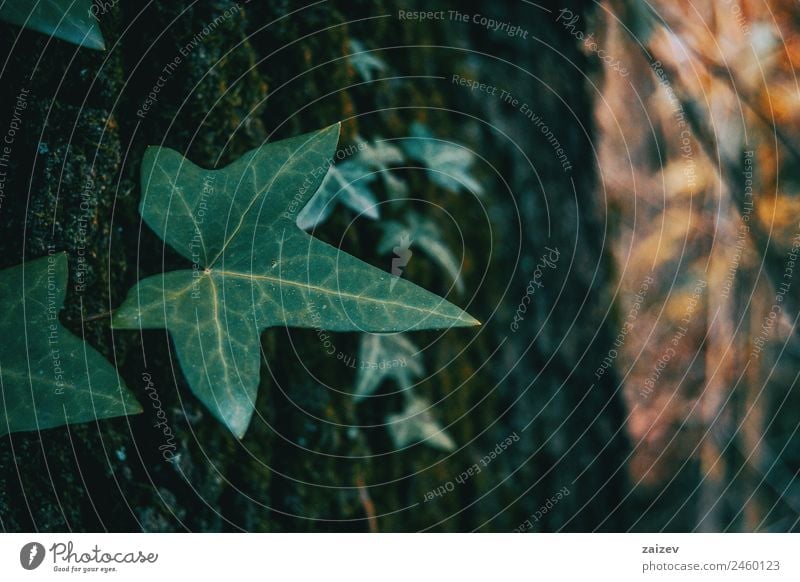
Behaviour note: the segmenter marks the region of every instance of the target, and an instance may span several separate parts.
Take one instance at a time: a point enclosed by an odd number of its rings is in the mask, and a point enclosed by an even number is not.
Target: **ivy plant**
[[[414,382],[425,375],[425,369],[418,347],[404,334],[362,334],[359,355],[360,361],[353,398],[358,401],[374,394],[386,380],[393,380],[402,391],[404,407],[401,411],[387,415],[385,419],[387,431],[395,446],[401,449],[419,442],[447,453],[455,449],[455,442],[441,427],[428,401],[414,393]]]
[[[384,72],[387,68],[386,64],[381,60],[372,54],[372,51],[367,50],[361,42],[355,39],[351,39],[349,44],[350,52],[348,58],[350,63],[362,79],[366,81],[372,81],[374,77],[373,72],[378,73]]]
[[[386,221],[381,224],[383,234],[377,246],[377,251],[382,254],[388,254],[392,252],[400,240],[408,239],[415,249],[419,249],[425,254],[450,276],[458,293],[464,293],[464,284],[461,275],[461,264],[453,254],[443,240],[442,234],[435,222],[412,211],[407,211],[404,222],[398,221]]]
[[[475,160],[475,156],[472,151],[462,145],[436,138],[425,124],[414,122],[410,128],[411,137],[403,140],[402,147],[408,157],[420,163],[428,169],[428,173],[432,182],[448,190],[455,192],[465,189],[474,194],[480,196],[483,192],[482,186],[472,175],[471,168]]]
[[[0,302],[4,307],[0,320],[0,397],[0,435],[12,432],[37,430],[142,412],[141,406],[127,389],[113,366],[88,344],[72,334],[59,323],[58,316],[63,304],[67,282],[67,259],[65,253],[56,253],[0,272]]]
[[[0,3],[0,19],[42,33],[82,46],[98,50],[105,50],[105,44],[93,11],[93,4],[91,0],[6,0]]]
[[[318,190],[298,216],[297,223],[302,230],[310,230],[319,226],[329,218],[337,204],[341,203],[358,214],[374,220],[380,219],[379,206],[373,188],[376,178],[380,176],[388,194],[393,198],[405,196],[407,192],[404,182],[391,174],[389,168],[393,165],[399,165],[405,161],[400,149],[386,141],[379,139],[372,143],[358,138],[359,151],[351,157],[331,167]]]
[[[403,334],[362,334],[359,352],[360,365],[358,369],[353,397],[357,402],[375,393],[385,380],[394,380],[401,389],[408,390],[412,388],[414,379],[424,376],[424,367],[417,346]]]
[[[150,147],[143,160],[140,212],[147,225],[163,240],[193,264],[191,268],[159,274],[140,281],[112,317],[112,326],[118,329],[167,328],[174,342],[177,356],[190,387],[207,408],[238,437],[243,437],[254,412],[260,369],[260,332],[271,326],[289,326],[344,331],[391,332],[478,325],[477,321],[453,304],[403,279],[389,292],[392,276],[303,232],[296,224],[296,217],[322,183],[335,155],[340,128],[338,124],[319,131],[265,145],[249,152],[225,168],[209,170],[198,167],[170,148]]]
[[[450,452],[456,449],[456,443],[443,429],[433,413],[431,403],[422,397],[411,395],[406,399],[406,404],[403,410],[395,414],[387,416],[386,420],[388,432],[396,448],[403,448],[418,443],[422,443],[445,452]]]
[[[354,160],[349,160],[331,167],[317,192],[300,213],[297,220],[297,225],[304,230],[310,230],[320,225],[330,217],[337,203],[341,203],[358,214],[373,219],[379,219],[377,200],[369,186],[375,180],[375,174],[364,168],[361,164]]]

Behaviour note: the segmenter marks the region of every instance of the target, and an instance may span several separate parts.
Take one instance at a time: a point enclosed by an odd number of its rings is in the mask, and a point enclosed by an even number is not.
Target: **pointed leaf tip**
[[[38,2],[34,0],[7,0],[0,3],[0,19],[80,46],[97,50],[105,50],[105,44],[97,20],[94,16],[92,0],[49,0],[45,2]]]

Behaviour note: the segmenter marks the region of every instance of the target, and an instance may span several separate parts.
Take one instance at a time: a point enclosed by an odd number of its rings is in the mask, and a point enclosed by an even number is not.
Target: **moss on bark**
[[[622,411],[610,379],[592,389],[587,364],[573,370],[576,361],[602,359],[606,300],[599,289],[607,277],[604,265],[594,274],[601,221],[592,206],[594,178],[585,58],[552,19],[523,6],[497,8],[498,15],[519,23],[554,46],[579,66],[574,70],[542,43],[529,48],[468,25],[400,24],[393,17],[362,19],[392,13],[394,5],[381,2],[325,2],[288,17],[289,3],[250,3],[231,12],[231,2],[217,0],[200,4],[182,1],[113,9],[101,22],[110,52],[94,53],[23,31],[16,47],[7,33],[0,42],[13,59],[3,76],[4,101],[22,85],[33,90],[23,133],[14,145],[14,175],[7,190],[16,196],[2,208],[6,266],[44,254],[49,244],[68,251],[73,274],[81,248],[86,248],[85,291],[71,281],[63,322],[120,366],[121,373],[146,409],[142,416],[4,438],[0,444],[0,517],[4,530],[145,530],[364,531],[376,524],[381,530],[512,530],[564,484],[574,492],[541,524],[544,529],[620,528],[623,516],[603,521],[622,492],[621,472],[626,445],[616,434]],[[266,357],[257,407],[266,422],[255,421],[240,444],[203,409],[187,389],[164,330],[110,333],[107,316],[137,278],[182,265],[182,260],[142,224],[137,213],[139,160],[146,145],[164,144],[209,167],[225,164],[262,142],[322,127],[346,118],[343,144],[363,136],[402,137],[413,120],[425,121],[439,134],[466,143],[489,159],[479,170],[489,194],[483,202],[494,223],[493,240],[478,201],[436,189],[417,172],[407,172],[414,194],[443,206],[466,232],[465,280],[469,289],[480,288],[474,314],[484,321],[498,304],[500,324],[473,342],[474,332],[459,329],[424,353],[429,370],[441,370],[417,389],[432,400],[447,399],[436,409],[462,449],[449,457],[420,445],[394,454],[384,427],[349,429],[378,424],[401,405],[400,397],[356,406],[348,395],[323,387],[326,381],[339,386],[355,373],[323,353],[313,330],[268,330],[262,339]],[[367,42],[369,48],[414,45],[384,50],[380,55],[398,75],[482,74],[525,92],[519,71],[474,51],[483,51],[516,62],[541,78],[525,96],[557,130],[576,167],[573,186],[553,158],[550,145],[497,103],[477,100],[446,80],[432,78],[362,85],[345,57],[351,37]],[[558,244],[579,266],[568,279],[558,273],[543,292],[543,304],[564,310],[558,319],[537,311],[526,330],[512,337],[504,331],[544,244]],[[535,417],[523,440],[491,467],[435,502],[423,503],[425,493],[455,478]],[[379,235],[372,225],[348,229],[349,217],[339,212],[319,234],[334,243],[345,230],[344,248],[386,269],[371,253]],[[409,264],[409,277],[431,290],[444,294],[448,284],[431,264],[421,260]],[[164,409],[181,458],[178,464],[166,463],[158,448],[166,443],[163,429],[155,427],[157,410]],[[508,131],[537,161],[538,182],[508,141],[466,113]],[[336,345],[346,353],[357,354],[357,334],[340,334]],[[90,200],[86,241],[76,227],[85,200]],[[542,195],[549,201],[553,236],[547,237]],[[460,249],[462,232],[446,229],[447,242]],[[150,373],[159,401],[146,391],[142,373]],[[160,78],[163,86],[145,112],[141,109]],[[371,522],[366,512],[371,500],[381,518]],[[509,364],[521,360],[509,379],[501,362]],[[506,286],[521,247],[522,256],[510,286]],[[437,335],[425,332],[416,336],[421,346]],[[566,103],[542,88],[548,83]],[[517,234],[514,211],[523,210]],[[543,370],[533,389],[528,383]]]

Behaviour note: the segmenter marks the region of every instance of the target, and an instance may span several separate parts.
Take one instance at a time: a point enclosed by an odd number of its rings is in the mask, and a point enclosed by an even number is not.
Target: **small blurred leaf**
[[[96,19],[91,11],[93,5],[91,0],[5,0],[0,6],[0,19],[78,45],[98,50],[105,50],[105,44]]]
[[[379,173],[390,198],[397,198],[406,197],[408,190],[406,183],[397,177],[390,171],[390,167],[405,164],[406,161],[401,149],[385,140],[378,138],[371,143],[365,141],[366,147],[356,158],[367,167]]]
[[[364,47],[362,43],[354,39],[350,39],[350,49],[351,53],[348,57],[350,62],[360,77],[366,81],[373,81],[373,72],[383,72],[387,68],[384,62],[376,57]]]
[[[429,175],[431,180],[438,185],[448,190],[455,192],[465,189],[477,195],[481,195],[483,190],[480,184],[472,177],[470,170],[475,158],[474,154],[465,147],[433,137],[427,127],[415,121],[410,128],[411,137],[402,140],[402,146],[408,157],[421,163],[429,169]]]
[[[387,380],[394,380],[401,389],[410,389],[414,383],[413,379],[424,376],[424,367],[417,347],[405,336],[401,334],[362,334],[359,355],[359,364],[354,395],[355,400],[361,400],[365,397],[371,395]]]
[[[463,293],[464,289],[463,281],[460,276],[461,266],[459,262],[442,240],[441,233],[437,225],[433,222],[426,218],[420,217],[417,213],[408,212],[405,223],[397,221],[387,221],[381,225],[383,231],[383,235],[378,245],[378,252],[382,254],[388,254],[403,237],[409,237],[415,249],[420,250],[429,257],[451,277],[459,293]]]
[[[310,230],[317,227],[326,221],[339,203],[370,219],[378,219],[380,216],[377,197],[370,187],[378,175],[382,178],[389,194],[394,198],[404,196],[407,191],[405,183],[392,175],[389,166],[402,164],[404,160],[401,150],[383,140],[377,140],[373,143],[363,140],[358,140],[360,151],[351,158],[331,167],[320,188],[298,216],[297,225],[304,230]]]
[[[396,448],[403,448],[416,443],[423,443],[437,449],[447,452],[455,450],[456,444],[450,436],[442,429],[440,424],[434,416],[429,402],[423,398],[412,396],[408,401],[404,410],[397,414],[386,416],[387,429]]]
[[[367,141],[363,141],[365,147],[358,155],[365,165],[369,166],[377,170],[385,170],[394,165],[399,165],[404,163],[405,159],[401,150],[396,146],[381,138],[377,138],[371,143]]]
[[[297,226],[304,230],[309,230],[318,226],[328,219],[337,203],[341,203],[360,215],[373,219],[379,218],[377,201],[374,195],[367,185],[373,181],[375,176],[355,161],[349,160],[331,167],[317,192],[299,214],[297,220]]]

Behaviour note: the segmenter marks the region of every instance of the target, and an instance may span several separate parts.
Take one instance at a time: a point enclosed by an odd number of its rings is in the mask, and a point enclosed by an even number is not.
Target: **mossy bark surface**
[[[471,531],[512,531],[564,487],[570,492],[534,525],[535,531],[627,528],[624,418],[613,369],[598,382],[592,374],[608,349],[613,310],[605,291],[610,269],[601,254],[605,218],[597,206],[592,138],[590,64],[552,13],[514,2],[491,8],[494,16],[529,30],[528,39],[510,38],[469,23],[398,23],[395,4],[379,1],[326,2],[302,9],[287,2],[249,2],[234,11],[227,1],[190,2],[179,0],[140,7],[121,2],[100,18],[108,52],[89,51],[0,23],[2,53],[11,56],[2,73],[2,128],[7,127],[19,91],[31,91],[15,141],[0,220],[3,226],[3,268],[46,254],[50,246],[68,251],[72,276],[62,322],[115,363],[146,411],[140,416],[0,438],[0,527],[6,531]],[[267,330],[262,339],[265,354],[256,420],[240,442],[203,409],[185,384],[165,330],[111,332],[108,315],[138,279],[185,263],[143,224],[137,212],[139,162],[147,145],[169,145],[203,167],[220,167],[264,142],[323,127],[344,120],[343,145],[362,137],[403,137],[413,121],[424,121],[439,135],[467,145],[483,157],[476,172],[487,193],[480,199],[435,188],[420,170],[405,172],[414,196],[447,210],[454,222],[442,228],[450,248],[464,248],[465,288],[478,291],[467,311],[487,324],[485,331],[455,330],[425,351],[426,366],[439,372],[416,389],[434,402],[441,421],[461,448],[450,456],[421,445],[395,452],[382,422],[402,406],[400,395],[357,405],[348,394],[324,387],[351,382],[355,372],[325,353],[314,330]],[[350,225],[350,215],[340,210],[317,235],[388,271],[390,260],[373,254],[379,233],[374,224]],[[522,112],[492,96],[478,96],[450,81],[454,73],[507,88],[549,124],[573,166],[566,172],[546,135]],[[397,79],[365,84],[345,57],[352,39],[382,50],[378,55]],[[515,333],[509,326],[545,248],[557,249],[560,257]],[[456,478],[515,432],[521,438],[483,471],[428,503],[426,493]],[[447,293],[447,277],[425,260],[413,260],[404,275],[436,293]],[[164,410],[180,461],[165,462],[158,410]],[[405,9],[468,11],[456,3],[409,2]],[[336,334],[337,349],[350,355],[358,352],[358,334]],[[437,333],[415,334],[419,346],[434,341]],[[405,206],[388,204],[386,216],[402,216]],[[161,82],[155,102],[147,96]]]

